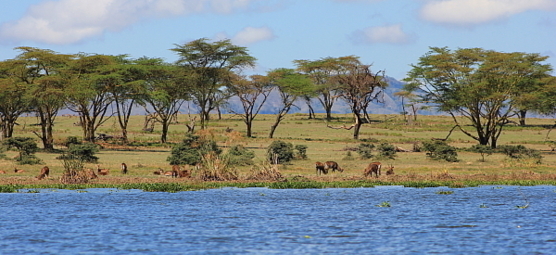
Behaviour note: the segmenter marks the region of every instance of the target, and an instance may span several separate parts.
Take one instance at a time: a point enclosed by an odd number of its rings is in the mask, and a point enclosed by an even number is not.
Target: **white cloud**
[[[26,40],[54,44],[67,44],[76,43],[88,38],[98,36],[108,31],[119,31],[145,19],[167,17],[203,12],[230,13],[238,11],[255,9],[251,5],[258,3],[266,4],[265,0],[97,0],[93,1],[73,0],[48,0],[30,7],[22,18],[13,22],[5,23],[0,26],[0,40],[17,42]]]
[[[556,0],[431,0],[424,5],[420,12],[421,17],[426,20],[433,22],[460,25],[474,25],[508,17],[520,13],[533,10],[556,10]]]
[[[247,27],[240,31],[232,38],[232,42],[239,45],[249,45],[261,41],[265,41],[274,39],[276,37],[271,29],[267,27]]]
[[[354,32],[351,36],[352,41],[356,43],[378,43],[401,44],[405,44],[414,41],[414,37],[405,33],[399,23],[394,25],[380,26],[370,27]]]

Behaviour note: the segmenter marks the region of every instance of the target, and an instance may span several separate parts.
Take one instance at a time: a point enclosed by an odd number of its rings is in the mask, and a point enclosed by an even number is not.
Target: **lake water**
[[[109,189],[71,190],[41,190],[37,193],[0,193],[0,254],[405,254],[556,254],[556,186],[517,187],[513,186],[485,186],[480,187],[452,189],[447,187],[431,188],[377,187],[376,188],[279,190],[260,188],[230,188],[172,193]],[[378,207],[387,204],[391,207]]]

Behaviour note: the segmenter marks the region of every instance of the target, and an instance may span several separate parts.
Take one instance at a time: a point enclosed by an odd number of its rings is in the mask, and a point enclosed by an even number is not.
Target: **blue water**
[[[378,187],[374,188],[279,190],[260,188],[231,188],[171,193],[108,189],[94,189],[78,191],[60,190],[41,190],[37,193],[0,193],[0,254],[319,254],[556,254],[556,186],[517,187],[513,186],[487,186],[482,187],[453,189],[445,187],[429,188]],[[453,194],[439,194],[439,191],[453,191]],[[387,201],[392,207],[378,207]]]

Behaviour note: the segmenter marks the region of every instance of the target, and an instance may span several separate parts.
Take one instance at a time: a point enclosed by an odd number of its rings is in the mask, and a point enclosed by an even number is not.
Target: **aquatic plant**
[[[386,201],[384,202],[383,202],[380,204],[374,206],[381,207],[391,207],[391,206],[390,202]]]
[[[443,190],[435,192],[437,194],[441,194],[445,195],[452,194],[455,192],[453,191],[446,191]]]

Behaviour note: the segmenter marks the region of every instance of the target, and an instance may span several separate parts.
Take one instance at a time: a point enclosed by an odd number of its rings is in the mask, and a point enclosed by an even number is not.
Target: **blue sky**
[[[163,58],[170,63],[178,59],[176,54],[169,50],[176,44],[181,44],[204,37],[212,40],[231,39],[234,44],[247,47],[251,55],[257,59],[257,68],[246,72],[262,74],[273,68],[294,68],[292,61],[298,59],[316,60],[321,58],[358,55],[363,63],[372,64],[374,70],[385,70],[386,74],[397,79],[403,79],[409,70],[411,64],[428,51],[428,47],[448,47],[452,49],[476,47],[504,52],[516,52],[538,53],[550,57],[548,62],[556,69],[556,0],[93,0],[0,0],[0,60],[13,58],[19,53],[13,49],[19,46],[31,46],[68,54],[81,52],[103,54],[128,54],[134,58],[145,56]]]

